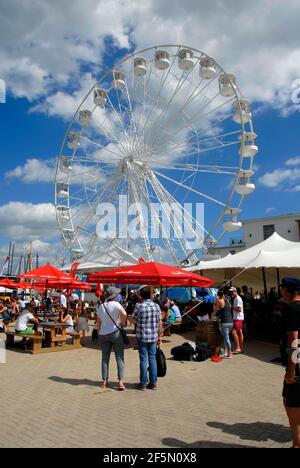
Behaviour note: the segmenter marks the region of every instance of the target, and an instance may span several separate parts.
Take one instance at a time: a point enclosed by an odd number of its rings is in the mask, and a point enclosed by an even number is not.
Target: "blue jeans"
[[[149,342],[151,343],[143,342],[138,340],[138,347],[140,362],[140,383],[145,386],[148,382],[147,363],[149,359],[149,380],[151,384],[157,384],[157,367],[156,356],[157,342]]]
[[[233,323],[222,323],[221,326],[221,330],[223,338],[224,347],[230,352],[231,351],[231,347],[230,332],[231,332],[233,327]]]

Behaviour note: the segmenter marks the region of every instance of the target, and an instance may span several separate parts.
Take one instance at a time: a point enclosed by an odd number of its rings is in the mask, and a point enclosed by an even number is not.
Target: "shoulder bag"
[[[124,345],[128,345],[129,343],[129,338],[128,338],[126,330],[123,328],[118,326],[114,319],[112,318],[107,309],[104,303],[102,304],[109,317],[116,326],[120,332],[123,340]]]

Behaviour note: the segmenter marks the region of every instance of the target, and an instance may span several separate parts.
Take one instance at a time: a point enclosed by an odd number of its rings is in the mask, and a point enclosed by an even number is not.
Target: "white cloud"
[[[288,166],[296,166],[300,165],[300,156],[296,156],[298,157],[292,158],[287,160],[285,164]]]
[[[266,173],[262,176],[258,180],[260,184],[268,188],[279,188],[294,192],[298,192],[300,185],[295,185],[296,182],[300,181],[300,163],[300,156],[290,158],[285,161],[285,166],[288,166],[288,168],[285,167],[276,169],[270,172]]]
[[[55,172],[55,165],[54,161],[50,160],[41,160],[35,158],[31,159],[27,159],[23,166],[17,166],[15,169],[8,171],[4,174],[6,179],[12,179],[16,178],[27,184],[37,182],[54,182]]]
[[[19,274],[19,270],[22,274],[24,271],[24,266],[28,261],[28,257],[30,250],[32,253],[32,267],[35,268],[38,262],[39,266],[49,263],[53,264],[57,263],[58,253],[61,249],[61,245],[56,243],[48,243],[38,239],[32,242],[31,246],[29,242],[24,242],[20,241],[14,242],[14,255],[12,259],[12,265],[11,269],[13,274]],[[3,265],[8,254],[8,245],[0,245],[0,270]],[[57,267],[61,266],[58,262]]]
[[[58,230],[55,215],[55,207],[50,203],[45,203],[37,204],[22,202],[10,202],[0,207],[0,235],[19,241],[27,242],[42,239],[44,241],[50,240],[56,238],[58,234]]]
[[[135,2],[127,0],[87,0],[84,4],[79,0],[70,1],[66,0],[34,0],[18,0],[11,2],[4,0],[1,4],[1,24],[0,37],[1,41],[0,64],[0,76],[6,80],[9,88],[15,96],[24,96],[31,100],[46,94],[54,87],[63,86],[72,79],[75,85],[80,75],[82,66],[88,63],[95,69],[101,64],[106,38],[111,35],[113,43],[119,47],[128,47],[128,19],[135,6]]]
[[[265,210],[266,213],[270,213],[275,211],[278,210],[274,207],[270,207]]]
[[[277,169],[273,171],[265,174],[259,178],[259,182],[266,187],[271,188],[288,187],[292,184],[299,180],[300,180],[300,169]]]
[[[15,96],[24,96],[32,100],[42,96],[47,99],[36,110],[48,111],[52,115],[65,115],[73,110],[73,100],[66,97],[66,84],[71,87],[70,96],[76,101],[76,94],[84,86],[84,65],[89,64],[94,76],[99,75],[105,51],[111,55],[114,50],[105,50],[108,37],[116,47],[128,48],[133,42],[137,49],[153,45],[174,43],[190,45],[214,56],[224,68],[237,74],[241,88],[246,96],[279,108],[286,113],[298,107],[291,101],[293,81],[300,77],[300,59],[299,28],[300,6],[298,0],[290,0],[283,5],[280,0],[252,0],[250,12],[248,3],[235,0],[220,0],[214,3],[209,0],[189,0],[185,2],[174,0],[170,4],[169,0],[150,0],[143,2],[135,0],[93,0],[80,1],[58,0],[18,0],[11,2],[4,0],[1,4],[1,29],[0,76],[6,80],[9,88]]]
[[[72,93],[58,91],[53,94],[48,95],[42,102],[34,106],[30,109],[30,113],[37,112],[45,113],[50,116],[58,116],[64,119],[68,119],[72,117],[78,107],[83,99],[94,84],[95,80],[90,73],[88,73],[81,76],[78,82],[79,88]]]

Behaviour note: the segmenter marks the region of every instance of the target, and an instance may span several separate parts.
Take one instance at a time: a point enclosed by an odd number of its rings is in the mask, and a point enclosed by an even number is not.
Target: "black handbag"
[[[92,332],[92,343],[93,341],[97,341],[99,340],[99,336],[98,331],[95,327]]]
[[[124,345],[129,345],[129,341],[130,342],[125,329],[118,326],[117,324],[111,316],[108,311],[104,303],[102,304],[108,315],[113,322],[116,326],[120,332]]]
[[[158,347],[156,353],[157,371],[157,376],[159,377],[163,377],[166,375],[167,369],[166,359],[164,354],[162,350]]]

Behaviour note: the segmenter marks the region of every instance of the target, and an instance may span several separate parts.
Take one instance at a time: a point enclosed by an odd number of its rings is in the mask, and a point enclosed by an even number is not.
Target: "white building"
[[[275,232],[276,232],[282,237],[288,240],[299,242],[300,240],[300,213],[296,214],[289,214],[272,217],[259,218],[251,220],[247,220],[243,221],[243,234],[240,239],[231,241],[227,246],[219,246],[214,248],[214,254],[223,257],[229,253],[234,254],[253,246],[265,240]]]

